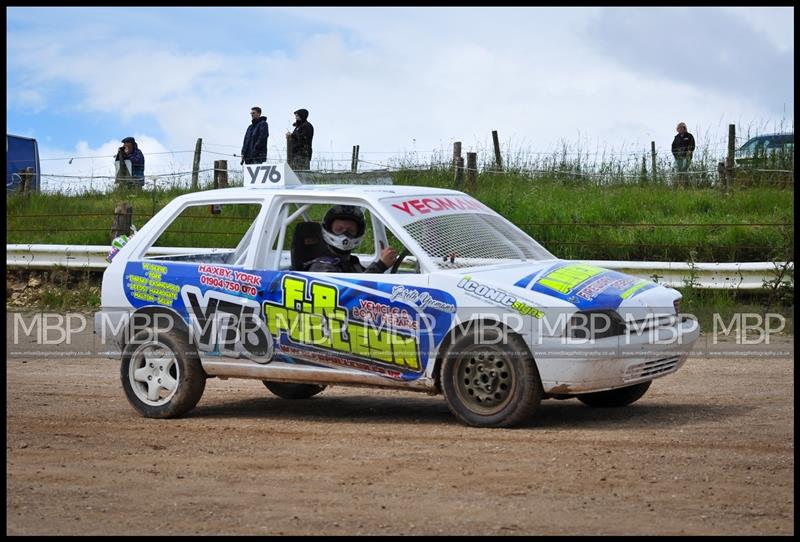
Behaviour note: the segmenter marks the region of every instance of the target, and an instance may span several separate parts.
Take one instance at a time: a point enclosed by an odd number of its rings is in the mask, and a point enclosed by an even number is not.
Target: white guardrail
[[[716,263],[695,263],[693,266],[686,262],[644,262],[597,260],[582,260],[587,263],[622,272],[674,287],[685,287],[694,274],[694,287],[706,289],[723,289],[734,288],[752,290],[763,289],[765,282],[774,282],[787,264],[782,262]],[[103,269],[109,264],[105,259],[111,248],[107,245],[86,245],[8,244],[7,249],[7,266],[34,269],[43,269],[58,266],[72,268]],[[188,254],[198,251],[193,248],[154,247],[150,251],[151,255]],[[789,262],[787,270],[791,273],[784,273],[784,282],[793,286],[793,262]]]

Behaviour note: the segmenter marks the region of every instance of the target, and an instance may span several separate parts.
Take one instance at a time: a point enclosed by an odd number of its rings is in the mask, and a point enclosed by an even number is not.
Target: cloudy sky
[[[352,145],[360,145],[360,158],[373,164],[450,154],[453,141],[462,141],[464,151],[490,149],[492,130],[498,130],[503,149],[513,156],[551,152],[564,146],[612,154],[641,153],[654,140],[659,149],[668,150],[678,121],[685,121],[700,144],[722,148],[728,123],[737,123],[740,133],[793,129],[794,8],[200,8],[7,8],[7,133],[38,138],[43,173],[72,175],[107,174],[120,139],[133,134],[147,157],[147,175],[189,169],[196,138],[204,138],[203,166],[218,158],[236,163],[252,105],[261,105],[270,125],[269,158],[285,157],[285,132],[291,129],[294,109],[306,108],[315,127],[314,162],[318,167],[348,167]]]

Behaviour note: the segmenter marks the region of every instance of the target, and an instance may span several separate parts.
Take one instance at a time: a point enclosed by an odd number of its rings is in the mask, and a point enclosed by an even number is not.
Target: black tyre
[[[322,392],[326,387],[325,385],[292,383],[271,381],[264,380],[263,383],[271,393],[279,397],[286,399],[306,399],[314,396]]]
[[[649,381],[630,386],[604,391],[577,395],[578,399],[585,404],[594,407],[610,408],[626,406],[633,403],[642,397],[646,393],[650,386],[652,381]]]
[[[185,336],[175,331],[157,334],[147,331],[140,331],[125,348],[122,355],[121,372],[122,385],[129,402],[143,416],[153,418],[172,418],[181,416],[193,408],[201,398],[205,387],[206,375],[202,368],[196,349],[189,343]]]
[[[440,375],[441,387],[449,408],[459,421],[468,425],[480,427],[509,427],[529,418],[533,415],[541,401],[543,394],[540,378],[534,361],[520,336],[515,334],[508,334],[495,327],[485,327],[468,333],[453,343],[444,354]]]

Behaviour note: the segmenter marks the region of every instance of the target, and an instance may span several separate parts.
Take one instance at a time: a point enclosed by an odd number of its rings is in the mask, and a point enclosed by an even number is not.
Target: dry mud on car
[[[245,187],[190,193],[170,202],[114,253],[103,279],[102,308],[95,316],[95,329],[109,349],[121,357],[121,383],[131,405],[145,417],[178,417],[195,407],[209,377],[260,379],[274,394],[291,400],[313,397],[329,385],[373,386],[443,394],[451,413],[465,425],[496,427],[512,426],[534,415],[541,399],[575,397],[593,407],[625,406],[643,397],[653,379],[679,370],[700,332],[696,321],[679,314],[680,292],[652,282],[580,262],[560,260],[509,221],[470,196],[457,191],[416,186],[303,185],[286,165],[245,165]],[[400,255],[393,266],[382,273],[309,272],[306,263],[328,253],[317,217],[334,204],[362,209],[366,225],[358,259],[365,267],[378,260],[382,247],[393,246]],[[174,224],[182,217],[205,212],[211,207],[215,215],[235,215],[242,208],[250,209],[250,227],[231,248],[197,247],[164,248]]]

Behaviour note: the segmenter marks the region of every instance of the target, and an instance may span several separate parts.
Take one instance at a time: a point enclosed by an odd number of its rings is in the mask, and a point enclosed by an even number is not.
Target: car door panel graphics
[[[204,353],[225,356],[242,356],[258,363],[267,363],[274,359],[298,363],[355,368],[402,380],[415,380],[424,373],[432,355],[450,327],[455,311],[455,298],[443,291],[416,286],[412,287],[346,278],[273,271],[248,272],[229,266],[162,261],[157,263],[136,261],[127,263],[123,280],[127,301],[135,308],[158,306],[170,307],[182,316],[193,334],[195,343]]]

